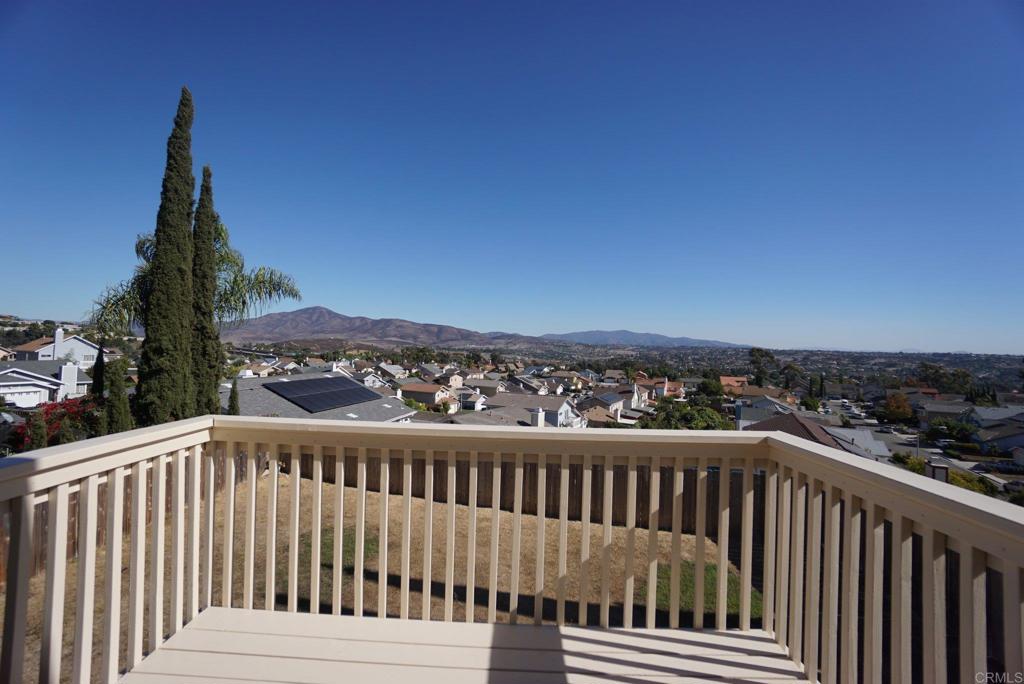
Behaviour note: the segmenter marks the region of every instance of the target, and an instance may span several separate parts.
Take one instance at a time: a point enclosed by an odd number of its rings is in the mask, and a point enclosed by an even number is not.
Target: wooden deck
[[[764,632],[611,629],[521,625],[445,623],[218,608],[208,608],[121,679],[126,684],[174,684],[264,682],[295,684],[332,684],[336,682],[443,682],[447,684],[593,682],[783,682],[806,681],[798,668]]]

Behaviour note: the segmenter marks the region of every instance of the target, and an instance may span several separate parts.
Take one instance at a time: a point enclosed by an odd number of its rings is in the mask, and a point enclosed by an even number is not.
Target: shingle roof
[[[796,414],[783,414],[755,423],[744,428],[749,431],[779,431],[816,442],[823,445],[835,448],[840,448],[839,443],[826,431],[824,427],[810,420]]]

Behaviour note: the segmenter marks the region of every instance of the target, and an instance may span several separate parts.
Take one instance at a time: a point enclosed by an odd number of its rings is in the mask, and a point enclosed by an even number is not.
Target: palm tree
[[[287,299],[301,299],[301,294],[292,277],[275,269],[263,266],[247,269],[242,255],[230,246],[228,230],[223,224],[218,224],[215,246],[217,261],[217,287],[215,297],[215,315],[220,329],[258,314],[264,306]],[[132,328],[142,324],[143,303],[148,291],[149,268],[152,261],[155,245],[154,234],[138,235],[135,247],[136,254],[140,261],[132,277],[106,289],[94,303],[91,320],[104,335],[130,336]]]

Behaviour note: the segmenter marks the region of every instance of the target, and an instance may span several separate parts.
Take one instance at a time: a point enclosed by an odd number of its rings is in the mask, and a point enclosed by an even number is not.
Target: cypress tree
[[[219,413],[220,403],[218,385],[222,367],[222,350],[215,321],[214,305],[217,280],[216,267],[215,235],[219,218],[214,209],[211,168],[205,165],[195,217],[195,224],[193,232],[193,295],[192,368],[195,397],[194,413],[198,415]]]
[[[228,409],[227,411],[228,415],[240,415],[239,397],[238,396],[237,379],[233,379],[229,396]]]
[[[95,363],[92,369],[92,382],[90,392],[98,401],[102,401],[105,388],[104,384],[105,362],[103,351],[103,344],[104,340],[101,337],[100,344],[100,349]]]
[[[154,253],[150,266],[149,290],[143,303],[143,323],[146,330],[140,357],[138,395],[136,405],[141,425],[153,425],[191,416],[195,407],[191,367],[192,311],[192,223],[194,182],[191,151],[191,127],[194,115],[192,97],[187,88],[183,87],[172,131],[167,142],[167,157],[156,224]]]
[[[111,366],[108,381],[108,396],[105,406],[105,418],[107,434],[113,434],[130,430],[133,426],[125,384],[126,364],[120,360]]]
[[[28,449],[31,450],[45,448],[48,442],[47,435],[47,427],[44,419],[41,413],[37,411],[31,414],[29,421],[29,430]]]

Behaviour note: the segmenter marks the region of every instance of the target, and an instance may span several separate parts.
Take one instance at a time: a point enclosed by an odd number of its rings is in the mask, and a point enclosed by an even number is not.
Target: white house
[[[75,398],[85,395],[89,389],[91,380],[80,368],[71,363],[62,364],[58,361],[14,361],[0,364],[0,405],[12,404],[19,408],[32,408],[41,404]]]
[[[44,337],[19,346],[14,348],[17,361],[34,361],[65,360],[84,368],[91,368],[95,363],[100,350],[98,345],[77,335],[66,337],[62,328],[57,328],[52,338]],[[119,355],[105,348],[104,352],[104,360],[111,361]]]

